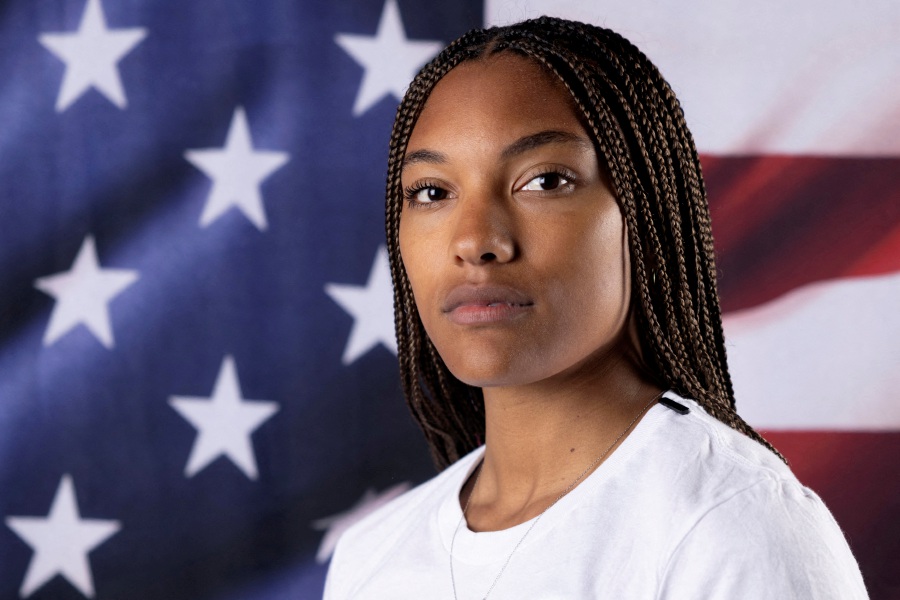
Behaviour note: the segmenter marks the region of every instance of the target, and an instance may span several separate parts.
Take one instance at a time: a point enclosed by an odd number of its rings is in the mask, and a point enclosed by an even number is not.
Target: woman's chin
[[[533,382],[541,378],[539,374],[531,375],[532,369],[516,357],[494,356],[490,357],[469,355],[456,360],[444,360],[452,375],[467,385],[484,388],[491,387],[503,387],[521,385]]]

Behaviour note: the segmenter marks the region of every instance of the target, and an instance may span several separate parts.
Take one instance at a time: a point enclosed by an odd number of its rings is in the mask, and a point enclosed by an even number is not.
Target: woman
[[[724,348],[707,204],[697,154],[674,94],[652,64],[634,46],[610,30],[545,17],[508,27],[473,31],[454,42],[417,75],[400,106],[391,139],[387,192],[387,234],[393,274],[398,345],[404,392],[442,473],[365,519],[344,536],[334,554],[325,598],[866,598],[860,572],[837,525],[817,496],[797,482],[780,455],[736,414]]]

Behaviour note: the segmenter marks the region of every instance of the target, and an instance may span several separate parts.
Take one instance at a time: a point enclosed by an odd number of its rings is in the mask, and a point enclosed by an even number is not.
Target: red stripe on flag
[[[787,432],[762,432],[765,437],[787,457],[797,478],[820,495],[845,533],[862,570],[871,599],[900,599],[900,433],[880,433],[809,431]]]
[[[787,156],[723,157],[705,155],[701,158],[710,199],[723,310],[727,312],[750,307],[769,301],[799,286],[817,281],[845,277],[879,274],[900,270],[900,158],[850,158]]]

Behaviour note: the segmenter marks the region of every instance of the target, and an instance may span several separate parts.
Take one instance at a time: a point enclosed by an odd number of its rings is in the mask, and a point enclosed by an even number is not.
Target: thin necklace
[[[512,550],[495,578],[482,598],[486,600],[489,595],[494,588],[507,567],[516,551],[544,514],[573,489],[579,482],[586,475],[605,458],[612,449],[629,431],[643,414],[665,393],[661,392],[652,399],[634,418],[620,435],[546,508],[535,518]],[[461,525],[465,519],[471,499],[476,489],[480,477],[484,459],[482,459],[477,468],[478,472],[473,483],[472,489],[467,499],[460,519],[451,538],[450,555],[450,573],[454,600],[458,600],[453,567],[453,551],[455,540]]]

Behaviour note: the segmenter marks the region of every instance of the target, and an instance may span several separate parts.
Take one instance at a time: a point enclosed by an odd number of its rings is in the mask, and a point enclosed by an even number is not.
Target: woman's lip
[[[533,300],[523,292],[507,286],[487,285],[476,286],[469,284],[454,287],[442,302],[442,310],[452,322],[460,324],[487,323],[505,320],[519,316],[530,310],[534,304]]]
[[[523,305],[502,303],[494,303],[489,305],[473,304],[463,304],[446,313],[450,321],[456,324],[465,325],[495,323],[510,320],[522,316],[533,308],[532,304]]]

